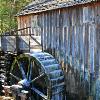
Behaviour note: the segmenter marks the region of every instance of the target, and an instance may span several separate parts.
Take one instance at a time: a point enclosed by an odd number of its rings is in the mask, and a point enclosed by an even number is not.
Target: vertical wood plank
[[[84,35],[83,30],[83,25],[81,25],[80,28],[80,67],[81,75],[84,76],[84,50],[83,37],[83,33]]]
[[[49,53],[50,45],[50,13],[47,13],[47,50]]]
[[[90,59],[90,63],[89,61],[90,65],[90,73],[94,73],[94,39],[95,35],[94,37],[95,31],[95,26],[94,25],[90,25],[89,28],[89,51],[90,57],[89,55]]]
[[[60,62],[63,62],[63,58],[64,54],[63,49],[64,49],[63,46],[64,37],[63,39],[64,34],[63,25],[63,9],[61,10],[60,11],[59,24],[59,30],[60,28],[59,33],[59,48],[60,60],[59,58]]]
[[[57,34],[57,57],[59,61],[59,52],[60,54],[59,47],[59,33],[60,35],[59,29],[60,31],[59,26],[59,18],[60,14],[58,9],[57,14],[57,30],[56,28]]]
[[[52,54],[55,58],[55,50],[56,46],[55,42],[57,41],[55,41],[56,37],[55,34],[56,34],[55,30],[56,24],[55,20],[56,22],[56,18],[55,15],[56,17],[56,12],[54,10],[52,13],[52,37],[53,39],[51,43],[52,43]]]
[[[46,51],[47,47],[46,49],[47,45],[47,15],[48,14],[44,13],[44,48]]]
[[[72,42],[71,46],[72,50],[72,65],[74,68],[74,63],[75,51],[75,43],[74,45],[75,41],[75,37],[74,26],[72,28]]]

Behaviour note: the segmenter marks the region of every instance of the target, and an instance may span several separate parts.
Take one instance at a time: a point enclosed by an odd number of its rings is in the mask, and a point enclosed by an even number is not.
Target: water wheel
[[[31,93],[32,100],[63,100],[64,98],[64,76],[63,71],[62,71],[60,66],[56,60],[55,60],[53,56],[47,53],[41,52],[37,53],[27,54],[22,54],[15,58],[15,59],[12,65],[10,73],[11,77],[10,79],[11,85],[18,84],[20,84],[25,89],[32,92]]]

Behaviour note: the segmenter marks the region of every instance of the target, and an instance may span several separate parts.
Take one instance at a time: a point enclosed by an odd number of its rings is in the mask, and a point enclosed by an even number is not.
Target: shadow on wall
[[[55,58],[56,55],[54,54],[56,54],[55,50],[56,51],[55,47],[54,49],[48,48],[45,50],[43,50],[43,51],[48,53],[54,56]]]
[[[66,92],[67,100],[88,100],[89,92],[89,82],[83,79],[83,77],[82,77],[80,72],[76,69],[75,69],[71,66],[70,65],[66,65],[66,69],[64,70],[65,74],[66,82]]]

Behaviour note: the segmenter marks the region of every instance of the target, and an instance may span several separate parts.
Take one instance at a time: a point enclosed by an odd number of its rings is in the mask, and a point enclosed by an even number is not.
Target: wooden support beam
[[[30,35],[30,39],[31,37],[37,44],[41,46],[41,44],[36,40],[38,39],[36,39]]]

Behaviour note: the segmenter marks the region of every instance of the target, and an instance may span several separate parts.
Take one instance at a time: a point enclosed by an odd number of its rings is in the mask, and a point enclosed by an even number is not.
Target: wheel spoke
[[[30,59],[30,63],[29,66],[30,64],[29,75],[28,79],[31,80],[32,73],[32,69],[33,65],[31,60]]]
[[[9,74],[18,81],[20,81],[20,78],[16,76],[11,73]]]
[[[16,64],[17,60],[16,59],[16,57],[11,67],[11,73],[13,69],[15,64]]]
[[[27,74],[27,78],[29,79],[30,69],[30,58],[27,60],[29,61]]]
[[[22,63],[19,63],[17,60],[17,63],[22,74],[23,79],[27,79],[26,78],[25,72],[23,68]]]
[[[46,100],[47,100],[47,96],[43,93],[37,89],[33,87],[31,89],[41,97]]]
[[[46,73],[42,73],[42,74],[33,79],[31,82],[32,83],[43,77],[45,74]]]

